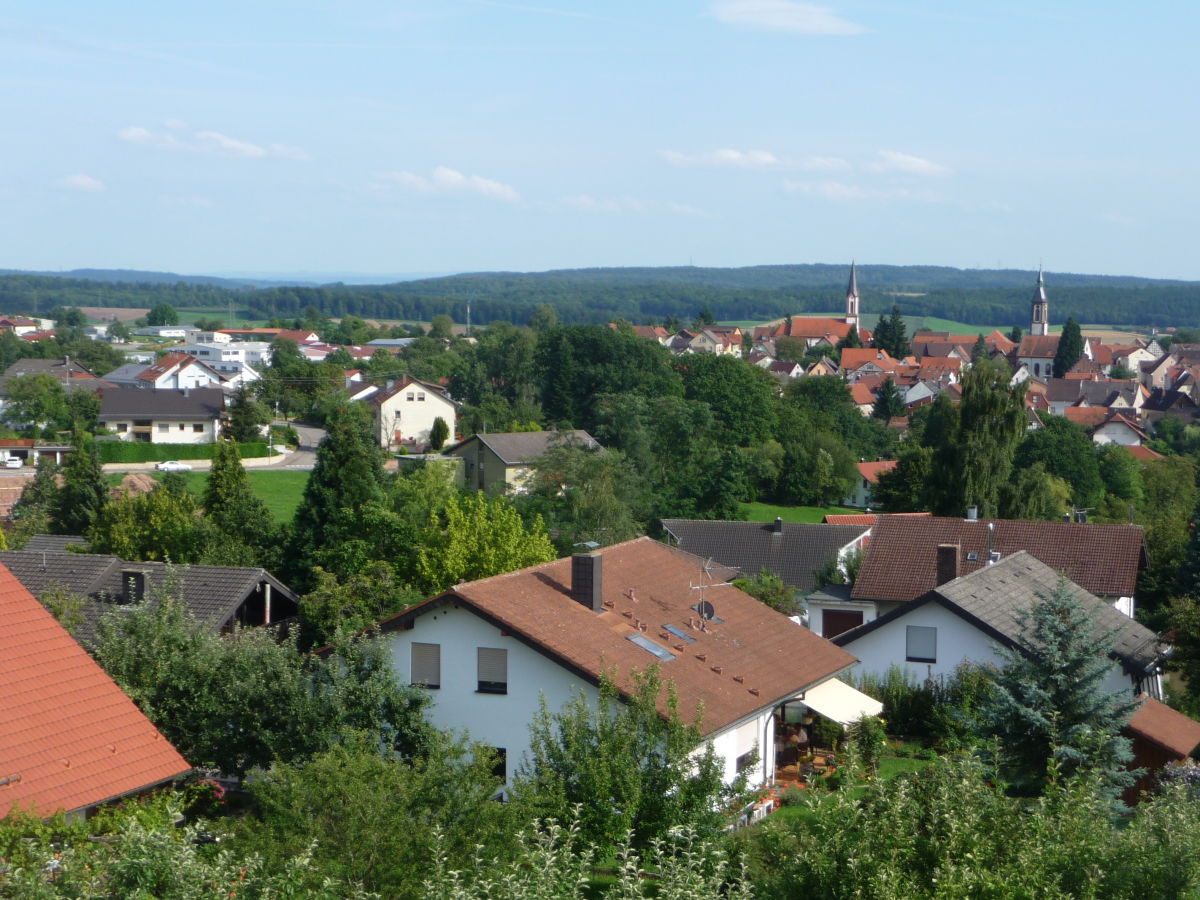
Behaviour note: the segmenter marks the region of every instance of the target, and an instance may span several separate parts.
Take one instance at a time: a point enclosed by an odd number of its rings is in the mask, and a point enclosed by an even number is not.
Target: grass
[[[308,471],[268,470],[247,469],[247,475],[252,491],[263,501],[274,518],[281,524],[290,522],[299,506],[309,475]],[[204,492],[208,476],[207,472],[188,472],[182,473],[190,490],[199,496]],[[115,473],[106,476],[114,486],[119,484],[124,475]],[[163,473],[152,471],[146,473],[160,481]]]
[[[829,796],[820,786],[803,790],[812,792],[810,796],[817,798],[815,803],[783,806],[771,813],[768,819],[782,821],[794,820],[802,822],[814,822],[820,814],[821,805]],[[892,779],[901,774],[918,772],[931,764],[931,760],[902,757],[884,756],[879,761],[879,778],[884,781]],[[866,784],[856,784],[849,788],[851,795],[857,799],[862,797],[866,791]]]
[[[749,521],[762,522],[772,522],[778,517],[787,523],[821,523],[826,514],[861,514],[864,510],[835,506],[828,507],[782,506],[755,502],[739,504]]]

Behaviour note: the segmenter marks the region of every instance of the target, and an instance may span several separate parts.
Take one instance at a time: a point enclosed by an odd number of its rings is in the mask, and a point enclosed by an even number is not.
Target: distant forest
[[[767,320],[794,313],[840,310],[849,269],[842,265],[796,265],[737,268],[602,268],[529,273],[474,273],[381,285],[242,286],[216,279],[160,273],[86,271],[86,277],[63,277],[29,273],[0,274],[0,312],[44,314],[56,306],[152,307],[164,301],[178,308],[223,310],[233,304],[239,318],[299,318],[310,306],[330,317],[350,315],[376,319],[427,321],[444,312],[458,322],[465,321],[469,301],[472,321],[483,324],[500,319],[524,325],[539,305],[549,304],[563,323],[603,323],[620,317],[638,325],[672,316],[688,322],[704,308],[719,320]],[[939,317],[978,325],[1025,324],[1036,274],[1019,270],[963,270],[946,267],[869,265],[858,267],[863,312],[882,314],[898,303],[906,315]],[[1060,323],[1072,315],[1078,322],[1137,327],[1194,326],[1200,322],[1200,283],[1136,278],[1051,273],[1046,276],[1053,321]]]

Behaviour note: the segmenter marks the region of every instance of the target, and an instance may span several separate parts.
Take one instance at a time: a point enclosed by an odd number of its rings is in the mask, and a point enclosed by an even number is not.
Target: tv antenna
[[[699,615],[700,619],[705,621],[715,618],[715,609],[712,603],[705,598],[705,590],[712,588],[727,587],[732,586],[727,582],[718,582],[713,580],[712,569],[712,561],[710,557],[701,568],[700,584],[689,584],[690,589],[699,592],[699,599],[694,608]]]

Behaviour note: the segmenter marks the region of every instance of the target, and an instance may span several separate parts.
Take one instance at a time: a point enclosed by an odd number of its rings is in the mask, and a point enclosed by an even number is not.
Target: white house
[[[220,341],[198,341],[178,347],[178,352],[189,354],[210,365],[220,362],[242,363],[256,366],[269,365],[271,358],[271,344],[263,341],[232,341],[228,336],[217,332],[226,340]]]
[[[226,379],[210,365],[187,353],[172,352],[166,354],[149,364],[129,363],[104,376],[104,381],[124,387],[148,390],[181,390],[224,386]]]
[[[467,730],[472,738],[499,749],[508,783],[527,757],[530,740],[529,726],[543,698],[552,713],[577,694],[595,702],[602,676],[610,676],[624,697],[632,691],[636,673],[658,665],[662,679],[673,683],[684,720],[701,712],[700,731],[723,759],[727,781],[744,771],[752,784],[761,784],[775,775],[775,728],[785,704],[799,702],[844,724],[879,711],[881,705],[835,679],[855,662],[854,657],[716,577],[703,560],[645,537],[599,550],[456,587],[381,623],[397,672],[431,691],[431,723],[442,729]],[[658,709],[667,715],[667,699],[663,690]]]
[[[100,423],[113,431],[119,440],[174,444],[199,444],[215,442],[220,432],[220,420],[224,405],[224,392],[215,388],[141,391],[132,389],[110,389],[102,393]]]
[[[916,682],[951,676],[961,663],[1002,665],[1001,648],[1025,649],[1026,639],[1019,616],[1053,593],[1063,576],[1028,552],[1020,551],[937,587],[920,598],[832,639],[860,659],[859,669],[882,676],[892,665],[906,671]],[[1161,698],[1162,651],[1155,633],[1072,582],[1065,581],[1072,594],[1084,608],[1097,631],[1114,633],[1113,665],[1103,685],[1110,693],[1125,690]]]
[[[371,393],[365,398],[372,408],[377,438],[383,449],[395,449],[403,445],[428,444],[431,430],[437,418],[441,418],[447,423],[451,441],[456,433],[458,404],[439,386],[406,376],[390,386]]]
[[[883,460],[874,462],[861,462],[856,465],[858,476],[855,481],[852,493],[843,500],[843,505],[854,508],[865,509],[874,505],[873,493],[874,487],[878,482],[880,475],[895,468],[898,463],[896,460]]]

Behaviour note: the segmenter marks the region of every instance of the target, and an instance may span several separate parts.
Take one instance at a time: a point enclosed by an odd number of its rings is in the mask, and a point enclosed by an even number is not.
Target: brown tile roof
[[[1052,359],[1056,356],[1059,339],[1059,335],[1024,335],[1014,354],[1019,358],[1035,358]]]
[[[873,404],[876,399],[868,385],[860,381],[850,385],[850,392],[854,403],[858,405]]]
[[[436,384],[424,381],[405,375],[389,388],[383,388],[370,395],[367,399],[371,403],[378,406],[400,393],[411,385],[416,385],[427,389],[435,394],[441,399],[453,403],[444,388]]]
[[[898,464],[898,460],[885,460],[874,462],[863,462],[856,464],[857,470],[862,477],[871,483],[877,483],[880,475],[895,468]]]
[[[1103,597],[1133,596],[1138,573],[1147,563],[1144,533],[1141,526],[1009,520],[969,520],[943,517],[925,518],[883,515],[875,525],[853,593],[855,599],[907,602],[936,587],[936,557],[938,544],[957,544],[961,547],[959,572],[963,575],[986,565],[989,546],[987,523],[995,525],[990,547],[1005,556],[1023,549],[1093,594]]]
[[[1109,407],[1069,407],[1064,410],[1065,417],[1069,420],[1084,427],[1091,427],[1101,424],[1109,417],[1110,411]]]
[[[1181,759],[1191,757],[1200,743],[1200,723],[1143,693],[1138,699],[1141,704],[1126,726],[1126,730],[1159,746]]]
[[[1160,454],[1148,447],[1139,445],[1141,446],[1126,446],[1125,449],[1136,458],[1144,462],[1163,458],[1162,454]]]
[[[5,567],[0,568],[0,723],[0,819],[15,808],[36,808],[38,815],[84,808],[167,781],[186,773],[191,767],[120,689]]]
[[[655,656],[626,639],[645,625],[644,636],[674,657],[661,663],[662,677],[674,683],[685,719],[702,703],[701,731],[708,735],[835,675],[857,662],[852,655],[731,586],[713,586],[704,592],[722,622],[712,621],[701,631],[694,610],[701,592],[693,589],[702,579],[711,584],[702,559],[644,537],[598,550],[603,566],[603,598],[608,609],[599,614],[573,600],[569,595],[572,561],[568,558],[459,586],[383,622],[384,631],[405,628],[417,617],[446,603],[464,606],[588,681],[597,682],[603,673],[614,672],[619,689],[632,688],[631,673],[658,662]],[[668,623],[694,640],[690,644],[663,629]],[[660,712],[667,713],[666,698],[660,697]]]
[[[826,524],[839,525],[854,525],[873,526],[881,514],[873,513],[861,513],[859,514],[827,514],[822,521]],[[922,516],[931,516],[929,512],[914,512],[910,513],[894,513],[891,515]]]

